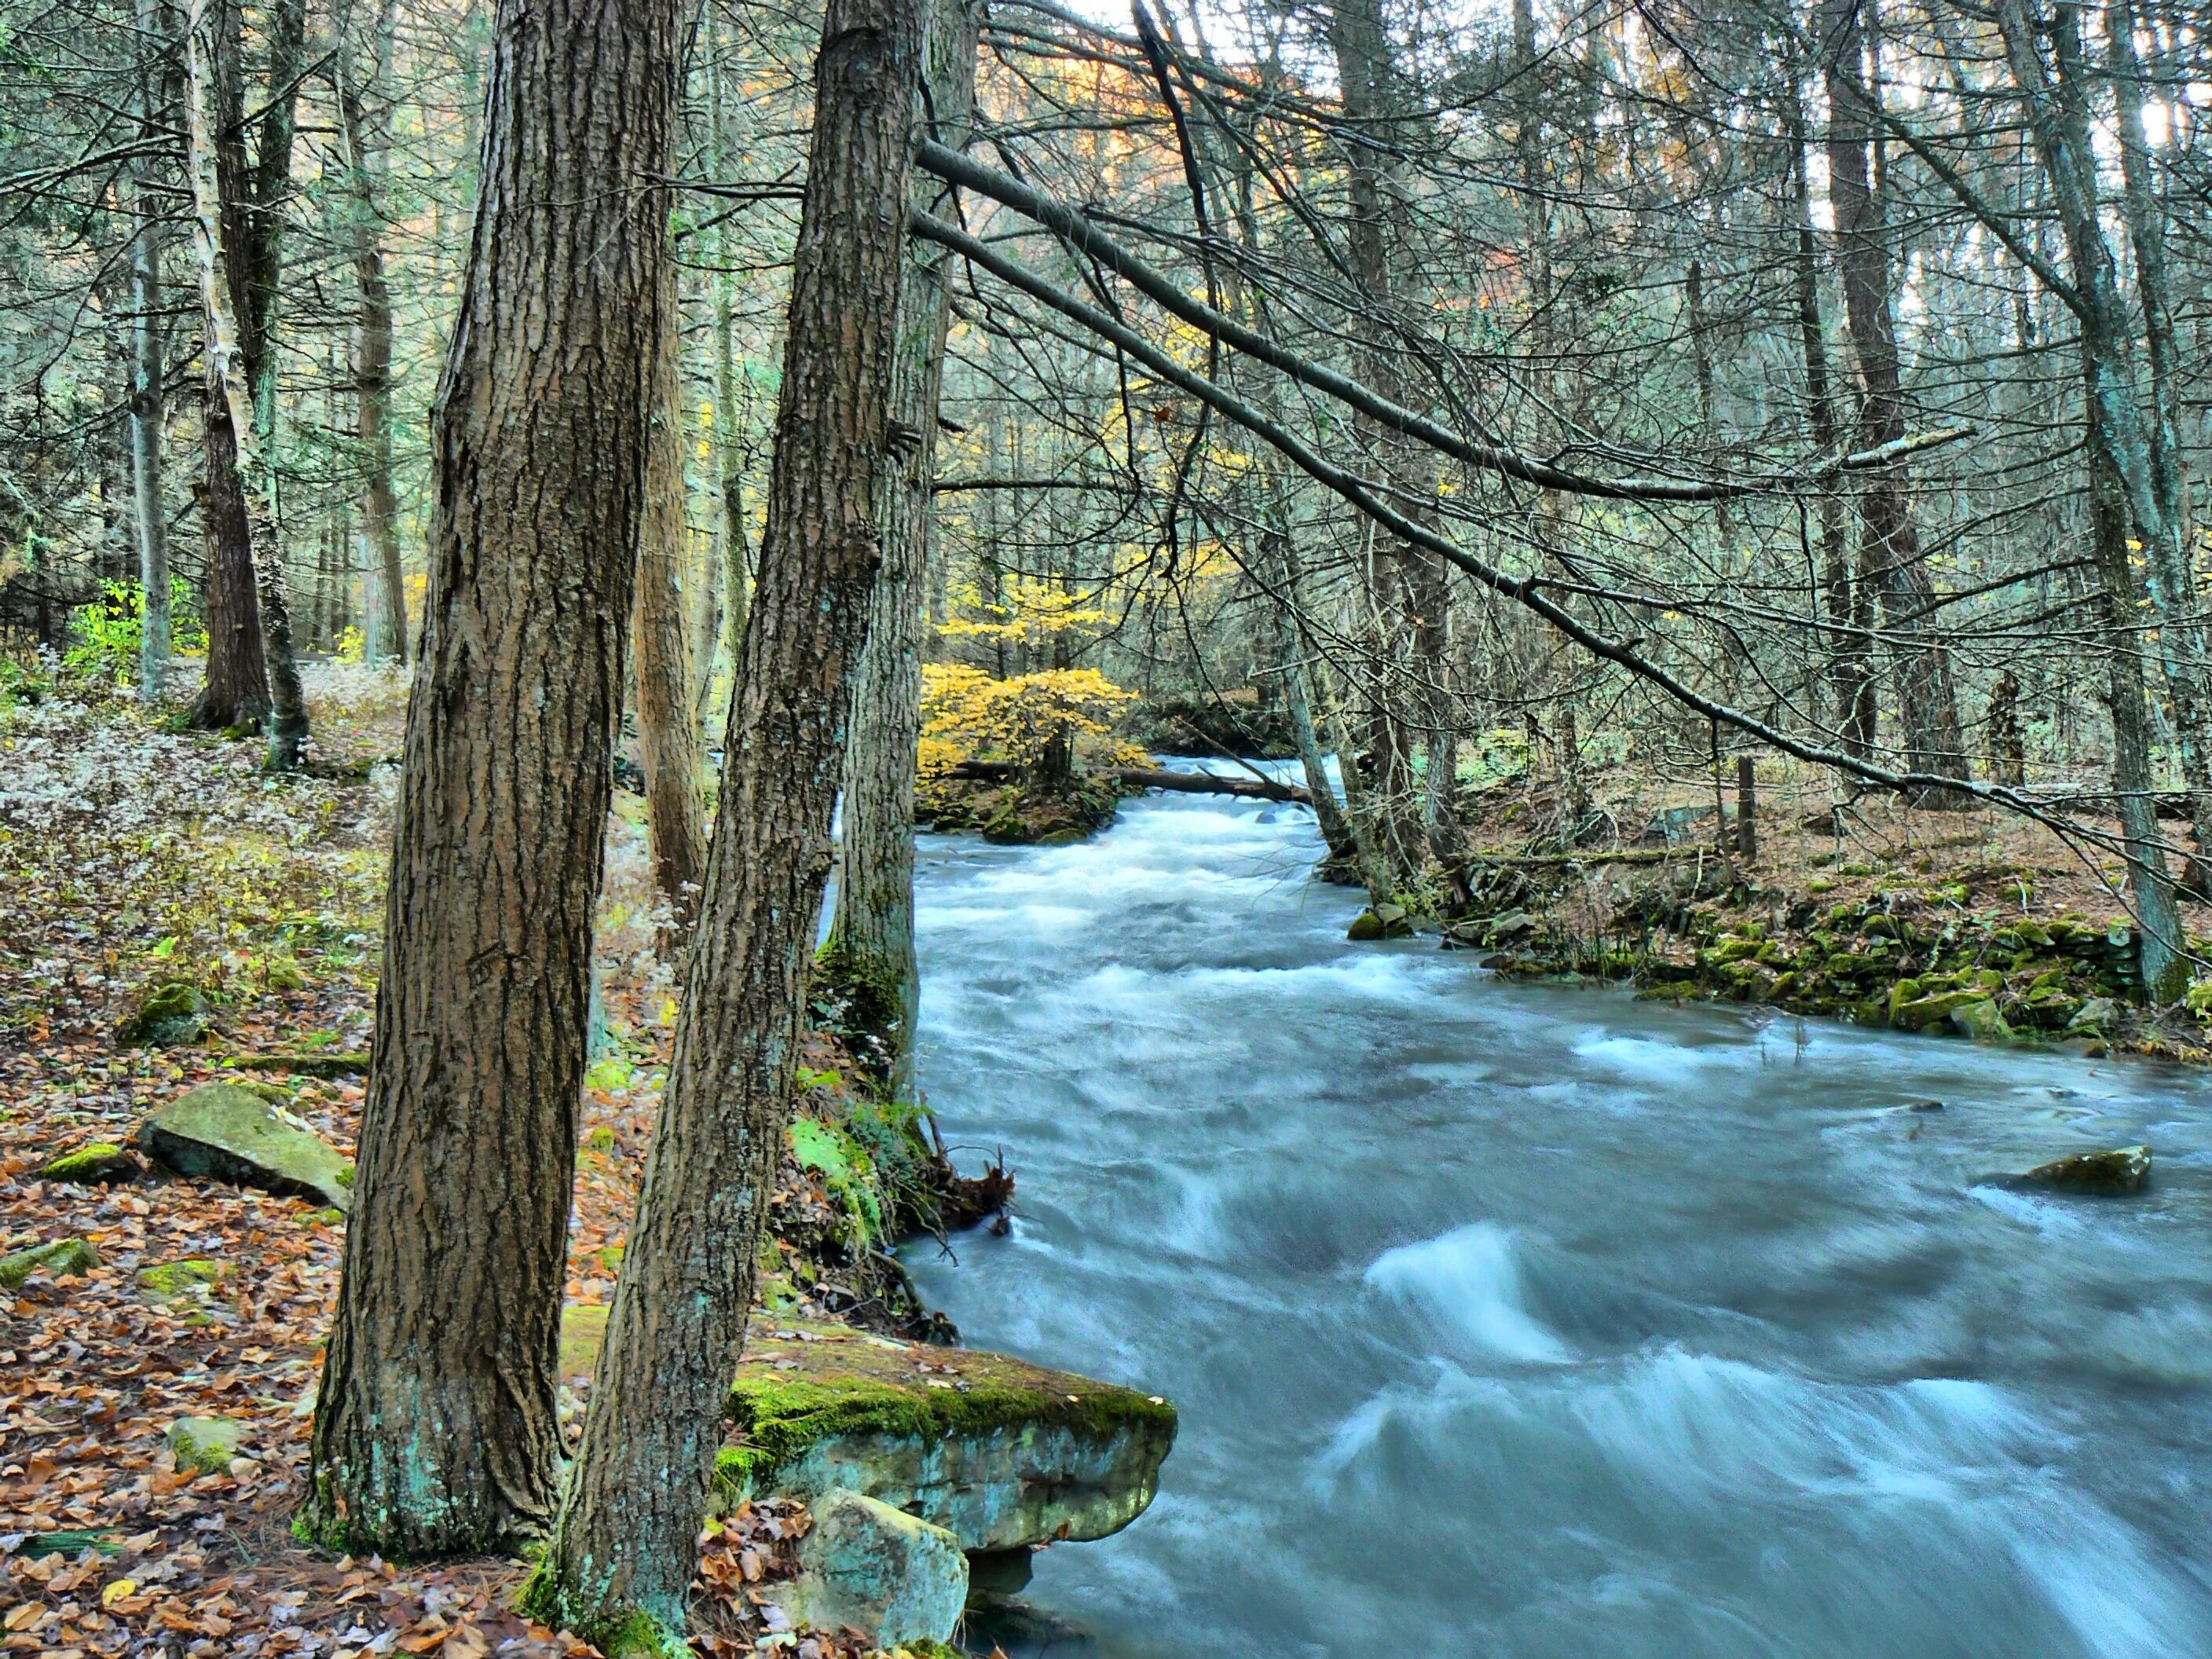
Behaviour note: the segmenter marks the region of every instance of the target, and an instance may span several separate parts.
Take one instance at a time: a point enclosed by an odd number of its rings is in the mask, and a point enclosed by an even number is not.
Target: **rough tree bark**
[[[883,560],[872,599],[866,645],[854,672],[849,744],[845,757],[836,908],[820,970],[867,1030],[879,1039],[894,1098],[913,1098],[913,1037],[919,1013],[920,979],[914,932],[914,795],[919,737],[925,586],[939,410],[950,307],[951,255],[918,237],[908,241],[901,295],[890,416],[898,448],[881,510]],[[927,0],[924,25],[924,110],[932,138],[954,149],[965,149],[973,104],[981,9],[973,0]],[[933,176],[916,170],[909,181],[916,208],[936,212],[952,191]]]
[[[389,88],[395,0],[377,0],[365,53],[349,18],[340,24],[337,80],[341,132],[347,149],[348,230],[358,301],[353,343],[356,458],[361,471],[359,556],[368,592],[365,659],[371,663],[407,660],[407,623],[389,418],[393,348],[392,307],[385,268],[383,233],[384,197],[392,136]]]
[[[550,1519],[558,1476],[557,1346],[576,1121],[586,1061],[589,967],[670,258],[665,217],[682,18],[676,0],[501,0],[489,75],[480,198],[465,286],[434,421],[430,581],[410,696],[371,1068],[341,1291],[318,1403],[303,1529],[334,1546],[410,1557],[511,1549]]]
[[[1830,679],[1836,703],[1838,738],[1846,752],[1860,758],[1870,757],[1877,733],[1878,711],[1867,650],[1872,623],[1870,585],[1853,579],[1846,520],[1846,501],[1837,480],[1824,477],[1819,487],[1820,585],[1830,626]],[[1818,246],[1811,210],[1805,128],[1795,70],[1787,78],[1785,118],[1791,149],[1790,170],[1795,236],[1793,270],[1796,306],[1807,380],[1807,419],[1815,452],[1825,459],[1840,453],[1840,439],[1820,286]]]
[[[702,780],[706,758],[696,716],[692,624],[683,580],[690,535],[684,465],[685,432],[681,383],[679,318],[672,255],[663,304],[666,324],[656,346],[653,410],[635,592],[634,628],[636,718],[646,787],[650,851],[655,886],[672,919],[660,944],[670,956],[688,933],[703,880],[707,848]]]
[[[131,252],[132,322],[129,431],[132,514],[143,609],[140,661],[140,695],[149,706],[167,693],[172,648],[171,598],[161,444],[167,331],[161,314],[163,247],[167,240],[153,158],[142,156],[132,163],[129,179],[136,233]],[[168,118],[172,29],[160,0],[136,0],[139,38],[136,68],[142,137],[154,138]]]
[[[1890,289],[1889,256],[1881,208],[1871,187],[1869,153],[1876,120],[1863,66],[1862,0],[1823,0],[1822,25],[1830,117],[1827,140],[1831,196],[1849,326],[1863,384],[1857,447],[1870,449],[1905,436],[1905,405]],[[1861,571],[1879,593],[1894,641],[1899,708],[1909,769],[1965,779],[1968,775],[1949,656],[1923,620],[1935,596],[1910,507],[1906,463],[1868,471],[1856,500],[1862,531]],[[1938,792],[1929,792],[1924,805],[1949,805]]]
[[[273,290],[276,203],[289,176],[295,76],[289,70],[300,53],[297,7],[280,7],[272,18],[271,74],[285,69],[289,83],[264,118],[258,206],[252,216],[239,210],[245,191],[233,182],[243,146],[231,138],[242,130],[241,21],[235,0],[194,0],[186,27],[185,60],[188,168],[193,199],[205,327],[207,488],[203,514],[212,538],[208,582],[210,643],[208,678],[196,723],[227,726],[247,724],[244,719],[218,720],[217,684],[239,687],[250,702],[252,676],[231,663],[219,680],[217,649],[258,656],[272,769],[291,769],[303,761],[309,726],[292,642],[289,584],[263,490],[266,468],[255,441],[264,429],[252,405],[258,383],[267,382],[266,402],[273,409],[273,374],[265,349],[274,301],[255,285],[262,276]],[[218,598],[230,609],[218,615]]]
[[[667,1087],[593,1384],[591,1408],[557,1525],[525,1605],[621,1652],[681,1653],[696,1539],[752,1291],[765,1203],[794,1091],[808,962],[829,864],[849,672],[862,647],[878,554],[900,289],[912,112],[922,36],[916,0],[830,0],[816,66],[816,115],[793,287],[760,576],[729,722],[719,814]]]
[[[1411,890],[1431,852],[1449,865],[1450,793],[1456,754],[1443,680],[1447,672],[1449,596],[1443,565],[1419,549],[1377,531],[1373,584],[1382,660],[1406,661],[1407,653],[1389,647],[1402,634],[1414,667],[1413,676],[1383,678],[1366,688],[1374,775],[1369,783],[1376,829],[1364,839],[1380,854],[1399,890]],[[1388,332],[1400,289],[1403,210],[1390,157],[1402,101],[1377,0],[1336,0],[1327,21],[1347,126],[1343,137],[1351,210],[1346,228],[1352,264],[1370,309],[1361,331],[1366,378],[1384,397],[1404,403],[1408,389]],[[1384,471],[1410,501],[1423,503],[1435,494],[1435,462],[1395,437],[1371,428],[1382,451]],[[1409,728],[1421,729],[1428,746],[1428,787],[1422,787],[1413,775]],[[1377,892],[1378,902],[1401,894]]]
[[[2088,422],[2119,487],[2142,544],[2149,593],[2160,617],[2159,653],[2200,861],[2212,845],[2212,676],[2187,525],[2179,440],[2160,394],[2171,398],[2171,309],[2165,293],[2162,240],[2154,232],[2135,243],[2153,398],[2147,410],[2139,392],[2130,319],[2100,203],[2087,73],[2081,61],[2078,7],[2061,4],[2045,31],[2024,0],[2000,0],[1996,12],[2013,80],[2026,108],[2035,147],[2066,241],[2073,283],[2072,309],[2079,327],[2089,393]],[[2148,210],[2139,155],[2136,179],[2122,193],[2129,221]],[[2132,40],[2120,18],[2114,72],[2133,64]],[[2142,138],[2140,107],[2123,136],[2123,162]],[[2047,32],[2057,75],[2047,75],[2035,41]]]

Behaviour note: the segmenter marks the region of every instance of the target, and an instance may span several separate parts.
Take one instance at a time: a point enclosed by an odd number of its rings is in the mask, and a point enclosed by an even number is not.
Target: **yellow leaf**
[[[119,1601],[135,1593],[138,1586],[134,1580],[125,1577],[112,1581],[102,1589],[101,1599],[103,1607],[112,1607]]]

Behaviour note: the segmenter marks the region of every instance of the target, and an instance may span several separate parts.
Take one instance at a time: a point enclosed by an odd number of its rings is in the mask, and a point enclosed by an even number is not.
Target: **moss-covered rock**
[[[180,1173],[257,1187],[279,1194],[312,1197],[342,1211],[350,1211],[352,1164],[301,1121],[247,1087],[216,1083],[198,1088],[146,1119],[137,1132],[138,1143],[149,1152]]]
[[[1414,930],[1409,915],[1403,907],[1392,903],[1382,903],[1363,909],[1347,927],[1346,939],[1354,942],[1370,942],[1411,936]]]
[[[178,1471],[198,1474],[228,1473],[232,1461],[238,1456],[246,1437],[246,1425],[232,1418],[184,1418],[171,1425],[165,1443],[174,1455]]]
[[[105,1184],[131,1181],[145,1172],[140,1160],[128,1150],[111,1143],[95,1142],[52,1159],[39,1171],[40,1180],[88,1185]]]
[[[119,1047],[172,1047],[196,1043],[208,1031],[210,1005],[203,991],[186,981],[167,981],[155,983],[143,989],[118,1026],[115,1038]]]
[[[2151,1150],[2144,1145],[2076,1154],[2051,1161],[2011,1179],[2009,1185],[2080,1195],[2122,1196],[2141,1193],[2148,1183],[2153,1161]]]
[[[886,1502],[952,1532],[970,1552],[1106,1536],[1127,1525],[1149,1505],[1176,1430],[1175,1409],[1158,1398],[990,1352],[896,1341],[838,1326],[787,1319],[755,1334],[732,1391],[732,1413],[740,1442],[722,1452],[716,1468],[725,1501],[774,1490],[809,1495],[842,1486]]]
[[[770,1595],[795,1626],[833,1631],[847,1627],[860,1632],[875,1648],[895,1649],[915,1642],[943,1643],[951,1637],[968,1599],[969,1565],[959,1541],[950,1531],[866,1495],[839,1488],[816,1496],[809,1509],[812,1525],[799,1548],[800,1576],[775,1587]]]
[[[289,1050],[256,1054],[234,1054],[227,1057],[228,1065],[240,1070],[274,1071],[325,1079],[365,1076],[369,1067],[369,1055],[366,1051],[325,1050]]]
[[[146,1267],[138,1273],[139,1281],[154,1297],[165,1301],[191,1293],[197,1286],[216,1285],[225,1272],[222,1263],[206,1258],[191,1258]]]
[[[12,1291],[20,1288],[41,1267],[57,1278],[83,1275],[102,1264],[94,1246],[82,1237],[72,1237],[54,1240],[0,1257],[0,1290]]]

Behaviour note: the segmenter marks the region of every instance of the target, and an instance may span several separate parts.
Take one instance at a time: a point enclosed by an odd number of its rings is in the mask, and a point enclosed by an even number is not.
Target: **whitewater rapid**
[[[1615,991],[1504,984],[1429,943],[1346,944],[1358,896],[1307,879],[1320,848],[1307,812],[1206,797],[1133,800],[1107,835],[1073,848],[1013,850],[925,836],[921,873],[923,1086],[965,1163],[1002,1150],[1020,1182],[1013,1233],[908,1252],[925,1292],[975,1341],[1172,1396],[1183,1426],[1152,1511],[1115,1540],[1043,1553],[1028,1599],[1082,1631],[1028,1646],[1066,1656],[1495,1656],[1498,1659],[2187,1659],[2212,1650],[2212,1081],[2175,1070],[1877,1033],[1735,1008],[1644,1006]],[[2122,1202],[2027,1198],[1981,1182],[2070,1150],[2144,1140],[2158,1157],[2152,1193]]]

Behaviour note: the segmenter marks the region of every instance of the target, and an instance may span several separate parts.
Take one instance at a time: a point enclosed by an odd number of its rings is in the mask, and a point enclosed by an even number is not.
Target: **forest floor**
[[[2212,1062],[2212,983],[2194,991],[2186,1005],[2154,1015],[2142,1008],[2124,866],[2107,841],[2070,841],[2049,826],[1992,810],[1937,811],[1908,806],[1889,796],[1842,797],[1814,769],[1761,763],[1753,857],[1736,850],[1734,788],[1721,804],[1710,786],[1621,769],[1585,781],[1594,806],[1571,851],[1562,851],[1557,788],[1499,786],[1467,799],[1470,902],[1445,929],[1446,944],[1483,951],[1504,972],[1633,979],[1645,996],[1733,1000],[1929,1034],[2063,1042],[2090,1054],[2131,1051],[2197,1063]],[[2212,958],[2212,906],[2183,906],[2192,952]],[[2081,818],[2096,837],[2117,838],[2117,824]]]
[[[335,1302],[343,1234],[315,1202],[179,1177],[86,1186],[39,1178],[53,1157],[96,1142],[127,1143],[139,1119],[199,1084],[228,1079],[284,1087],[294,1112],[349,1153],[363,1085],[327,1060],[368,1047],[394,775],[368,763],[398,750],[404,683],[336,666],[316,671],[317,764],[307,775],[264,778],[258,745],[161,732],[127,703],[60,697],[0,713],[0,1255],[71,1237],[90,1243],[99,1265],[63,1278],[42,1269],[0,1295],[0,1654],[169,1656],[582,1655],[594,1650],[507,1610],[525,1565],[495,1561],[420,1568],[325,1555],[292,1540],[323,1337]],[[606,1022],[589,1079],[571,1241],[569,1303],[586,1307],[611,1297],[674,1016],[673,986],[652,950],[655,923],[636,802],[619,800],[599,936]],[[764,1623],[755,1586],[787,1571],[804,1514],[766,1504],[739,1511],[709,1545],[701,1572],[702,1653],[750,1653]],[[206,994],[212,1029],[190,1047],[119,1048],[116,1031],[147,986],[182,979]],[[215,1474],[179,1468],[168,1431],[178,1420],[208,1417],[244,1425],[237,1455]],[[783,1212],[823,1204],[809,1173],[787,1165]],[[564,1368],[563,1401],[579,1433],[589,1363]],[[808,1311],[851,1315],[853,1297],[801,1283]],[[829,1638],[796,1641],[802,1659],[847,1651]],[[817,1048],[815,1076],[834,1081],[839,1055]]]

